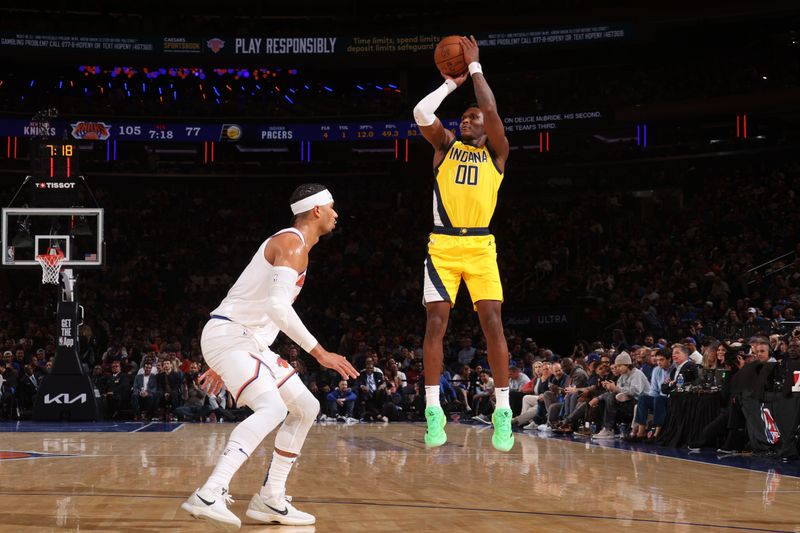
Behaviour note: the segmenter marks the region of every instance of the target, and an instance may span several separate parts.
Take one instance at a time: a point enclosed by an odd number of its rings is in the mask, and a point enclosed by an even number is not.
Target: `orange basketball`
[[[434,60],[437,67],[442,74],[453,77],[457,77],[463,74],[467,69],[467,65],[464,59],[463,50],[460,41],[461,37],[457,35],[444,37],[438,44],[434,53]]]

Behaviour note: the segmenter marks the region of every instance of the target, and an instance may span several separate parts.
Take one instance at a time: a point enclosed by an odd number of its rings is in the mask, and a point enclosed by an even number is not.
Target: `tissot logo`
[[[41,189],[74,189],[77,183],[73,182],[36,182],[36,188]]]
[[[62,393],[51,397],[50,393],[44,396],[44,404],[63,404],[86,403],[87,399],[87,394],[83,393],[72,397],[67,393]]]

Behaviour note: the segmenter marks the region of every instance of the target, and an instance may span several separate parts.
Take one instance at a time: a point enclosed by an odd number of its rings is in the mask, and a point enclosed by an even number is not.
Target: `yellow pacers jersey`
[[[486,145],[478,148],[455,140],[446,153],[444,158],[435,171],[433,213],[434,225],[446,227],[488,227],[496,207],[497,195],[503,176],[496,166]]]

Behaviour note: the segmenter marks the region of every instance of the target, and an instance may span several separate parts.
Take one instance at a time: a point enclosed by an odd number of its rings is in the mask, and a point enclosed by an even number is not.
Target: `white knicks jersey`
[[[295,233],[305,243],[303,234],[295,228],[287,228],[276,233],[262,243],[248,265],[241,274],[219,306],[211,312],[211,316],[220,316],[242,325],[252,330],[253,334],[257,334],[259,341],[265,343],[265,347],[271,345],[279,331],[278,326],[271,321],[266,312],[269,287],[272,277],[273,266],[264,257],[265,248],[273,237],[288,232]],[[299,295],[306,277],[306,272],[302,272],[297,278],[294,289],[293,300]]]

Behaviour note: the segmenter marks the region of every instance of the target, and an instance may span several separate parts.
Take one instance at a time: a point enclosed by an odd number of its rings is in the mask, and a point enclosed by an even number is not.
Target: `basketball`
[[[438,44],[434,53],[434,59],[437,69],[443,74],[452,77],[457,77],[463,74],[467,69],[467,65],[464,59],[462,47],[460,43],[461,36],[456,35],[444,37]]]

